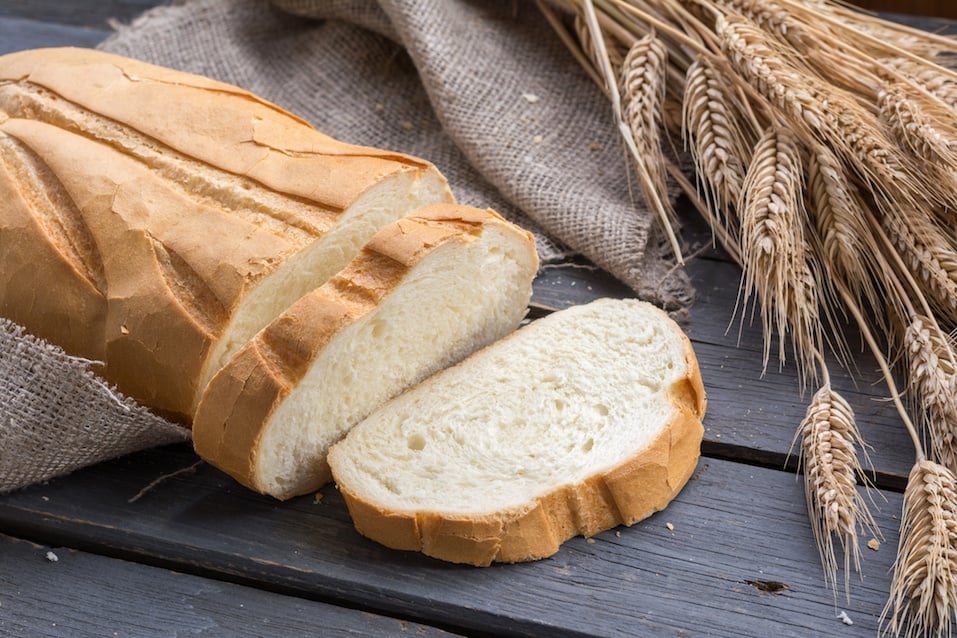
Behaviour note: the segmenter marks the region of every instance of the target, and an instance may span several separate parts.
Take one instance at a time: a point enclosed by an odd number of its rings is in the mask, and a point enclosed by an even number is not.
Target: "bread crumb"
[[[846,625],[852,625],[854,624],[851,618],[847,614],[843,609],[837,616],[838,619],[842,621]]]
[[[374,109],[375,107],[375,112],[380,113],[384,111],[384,104],[380,103],[376,103]]]
[[[616,531],[615,533],[616,537],[620,538],[621,537],[621,533],[620,531]]]
[[[535,135],[532,139],[533,143],[536,144],[541,144],[543,137],[540,135]]]
[[[871,538],[867,543],[867,547],[875,551],[878,551],[880,547],[880,542],[875,538]]]
[[[126,325],[122,325],[121,324],[120,329],[121,334],[125,335],[129,335],[130,331]]]
[[[665,525],[666,527],[669,531],[673,531],[674,530],[674,526],[671,522],[667,522]]]
[[[323,497],[323,493],[316,493],[314,496],[314,500],[313,504],[318,504],[322,501]]]
[[[44,502],[48,502],[49,501],[49,497],[47,496],[41,496],[41,500]]]
[[[591,538],[589,538],[585,541],[589,544],[595,544],[595,539]]]
[[[527,102],[532,104],[537,103],[540,99],[538,96],[532,93],[523,93],[522,96]]]
[[[600,143],[595,142],[589,145],[589,147],[591,151],[596,151],[601,150],[602,147]]]
[[[400,125],[403,129],[407,130],[411,130],[414,128],[414,124],[409,120],[400,120]]]
[[[50,562],[57,562],[58,560],[58,556],[52,551],[48,551],[45,555],[46,560]]]

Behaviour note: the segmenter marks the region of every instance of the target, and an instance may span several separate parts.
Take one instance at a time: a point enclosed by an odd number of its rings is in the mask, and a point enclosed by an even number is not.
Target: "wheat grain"
[[[882,626],[888,631],[911,638],[934,635],[941,637],[950,635],[953,614],[957,607],[957,486],[954,473],[944,467],[929,460],[919,460],[911,470],[905,492],[900,539],[889,600],[882,616]]]
[[[798,432],[808,511],[825,574],[825,581],[836,590],[838,565],[834,543],[835,536],[839,541],[844,555],[845,591],[849,593],[849,575],[851,566],[860,572],[860,549],[858,541],[858,526],[876,533],[876,525],[864,499],[856,487],[856,477],[862,471],[856,447],[863,445],[852,408],[842,396],[825,383],[812,398]]]

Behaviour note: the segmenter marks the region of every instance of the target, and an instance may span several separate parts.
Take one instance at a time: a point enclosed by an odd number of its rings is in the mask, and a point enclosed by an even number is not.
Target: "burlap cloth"
[[[237,84],[300,115],[326,133],[348,142],[399,150],[429,159],[447,176],[460,203],[493,208],[535,232],[543,263],[577,252],[616,276],[642,297],[670,309],[687,307],[692,291],[683,270],[675,269],[671,254],[630,180],[607,100],[582,71],[529,0],[274,0],[198,0],[152,10],[128,26],[119,26],[102,49]],[[186,438],[185,430],[165,423],[115,394],[86,370],[87,362],[72,360],[4,325],[0,340],[0,491],[12,489],[134,450]]]

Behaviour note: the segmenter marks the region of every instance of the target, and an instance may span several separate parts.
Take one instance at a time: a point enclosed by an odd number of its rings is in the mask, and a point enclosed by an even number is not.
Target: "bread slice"
[[[198,408],[193,429],[194,446],[200,456],[254,490],[283,499],[313,491],[330,480],[326,450],[373,409],[408,386],[514,330],[525,315],[538,262],[531,236],[493,213],[463,206],[433,205],[381,230],[346,269],[320,288],[304,296],[242,348],[211,381]]]
[[[386,403],[353,429],[328,455],[332,472],[359,532],[392,548],[419,551],[444,560],[477,565],[538,559],[555,553],[562,542],[577,534],[590,536],[619,524],[629,525],[667,506],[691,476],[699,455],[706,396],[690,341],[667,315],[651,305],[634,300],[600,300],[544,317]]]
[[[298,118],[238,87],[96,51],[66,48],[25,51],[0,57],[0,272],[0,313],[73,354],[104,362],[103,375],[125,393],[165,415],[189,421],[205,384],[238,348],[290,304],[343,268],[378,229],[426,204],[453,201],[445,180],[430,163],[397,153],[344,144],[325,136]]]

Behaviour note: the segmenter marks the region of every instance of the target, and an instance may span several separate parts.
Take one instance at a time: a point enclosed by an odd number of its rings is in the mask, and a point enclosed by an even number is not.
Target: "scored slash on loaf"
[[[238,348],[291,303],[341,270],[378,229],[426,204],[453,201],[445,180],[430,163],[397,153],[344,144],[317,131],[302,120],[234,86],[96,51],[65,48],[25,51],[0,57],[0,258],[0,313],[73,354],[105,363],[100,373],[124,392],[162,414],[189,422],[205,383]]]
[[[538,559],[555,553],[562,542],[578,534],[590,536],[620,524],[630,525],[665,507],[688,481],[698,461],[706,396],[689,339],[665,313],[646,303],[630,300],[601,300],[564,310],[538,320],[390,401],[361,422],[329,452],[329,465],[359,532],[392,548],[417,551],[449,561],[478,565]]]

